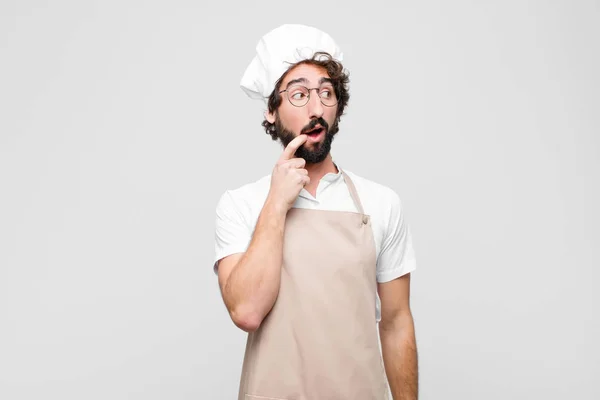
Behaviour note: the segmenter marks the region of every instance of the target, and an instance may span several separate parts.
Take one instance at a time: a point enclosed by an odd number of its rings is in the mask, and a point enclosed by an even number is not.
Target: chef
[[[416,266],[410,232],[398,194],[385,185],[358,175],[334,160],[331,150],[333,140],[339,132],[341,118],[349,100],[348,75],[342,64],[343,55],[339,47],[327,33],[310,26],[285,24],[267,33],[258,41],[255,55],[242,75],[241,88],[250,98],[264,102],[266,109],[262,125],[267,135],[281,143],[282,151],[269,174],[221,194],[216,209],[216,222],[214,266],[224,303],[234,325],[248,333],[237,400],[348,400],[417,399],[418,388],[417,355],[414,324],[410,306],[410,277]]]

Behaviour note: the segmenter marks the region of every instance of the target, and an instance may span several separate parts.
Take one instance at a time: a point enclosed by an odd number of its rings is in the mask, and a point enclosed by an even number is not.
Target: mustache
[[[317,124],[318,125],[321,125],[327,132],[329,128],[329,126],[326,121],[322,118],[317,118],[319,119],[314,119],[307,125],[301,130],[301,134],[303,134],[315,128]]]

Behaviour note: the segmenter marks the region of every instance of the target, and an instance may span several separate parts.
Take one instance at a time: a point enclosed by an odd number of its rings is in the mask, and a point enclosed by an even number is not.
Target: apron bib
[[[243,362],[238,400],[387,400],[387,381],[380,352],[376,319],[376,253],[370,218],[365,214],[355,187],[348,175],[341,171],[358,212],[316,210],[293,208],[287,214],[284,233],[283,261],[279,294],[273,307],[256,331],[249,333]]]

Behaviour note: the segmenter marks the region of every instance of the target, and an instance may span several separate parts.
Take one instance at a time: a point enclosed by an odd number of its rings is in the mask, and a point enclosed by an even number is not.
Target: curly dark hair
[[[336,96],[338,100],[337,107],[336,118],[329,130],[333,135],[339,131],[339,122],[348,103],[350,97],[348,88],[349,76],[348,72],[339,61],[335,60],[329,53],[323,52],[315,52],[311,58],[299,62],[291,65],[275,84],[275,87],[268,99],[268,108],[269,112],[274,114],[281,104],[282,100],[282,96],[278,93],[282,82],[286,76],[294,67],[304,64],[313,65],[325,68],[332,82]],[[278,139],[275,123],[271,123],[265,119],[262,123],[266,133],[270,135],[273,141]]]

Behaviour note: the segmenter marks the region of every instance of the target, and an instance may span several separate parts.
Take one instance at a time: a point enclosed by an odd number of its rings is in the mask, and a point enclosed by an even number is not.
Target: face
[[[280,141],[283,147],[300,134],[310,133],[306,141],[296,152],[296,156],[305,159],[307,164],[314,164],[324,161],[329,154],[334,135],[330,131],[331,127],[335,125],[337,105],[327,106],[322,103],[317,90],[310,90],[310,95],[307,103],[302,106],[293,105],[288,98],[294,101],[302,99],[303,95],[294,89],[301,85],[307,88],[331,88],[330,93],[322,91],[322,97],[335,96],[332,84],[326,81],[329,77],[325,69],[317,66],[301,64],[290,71],[280,85],[279,91],[288,89],[288,91],[280,94],[282,98],[281,104],[274,115],[270,113],[266,115],[268,121],[274,124]]]

